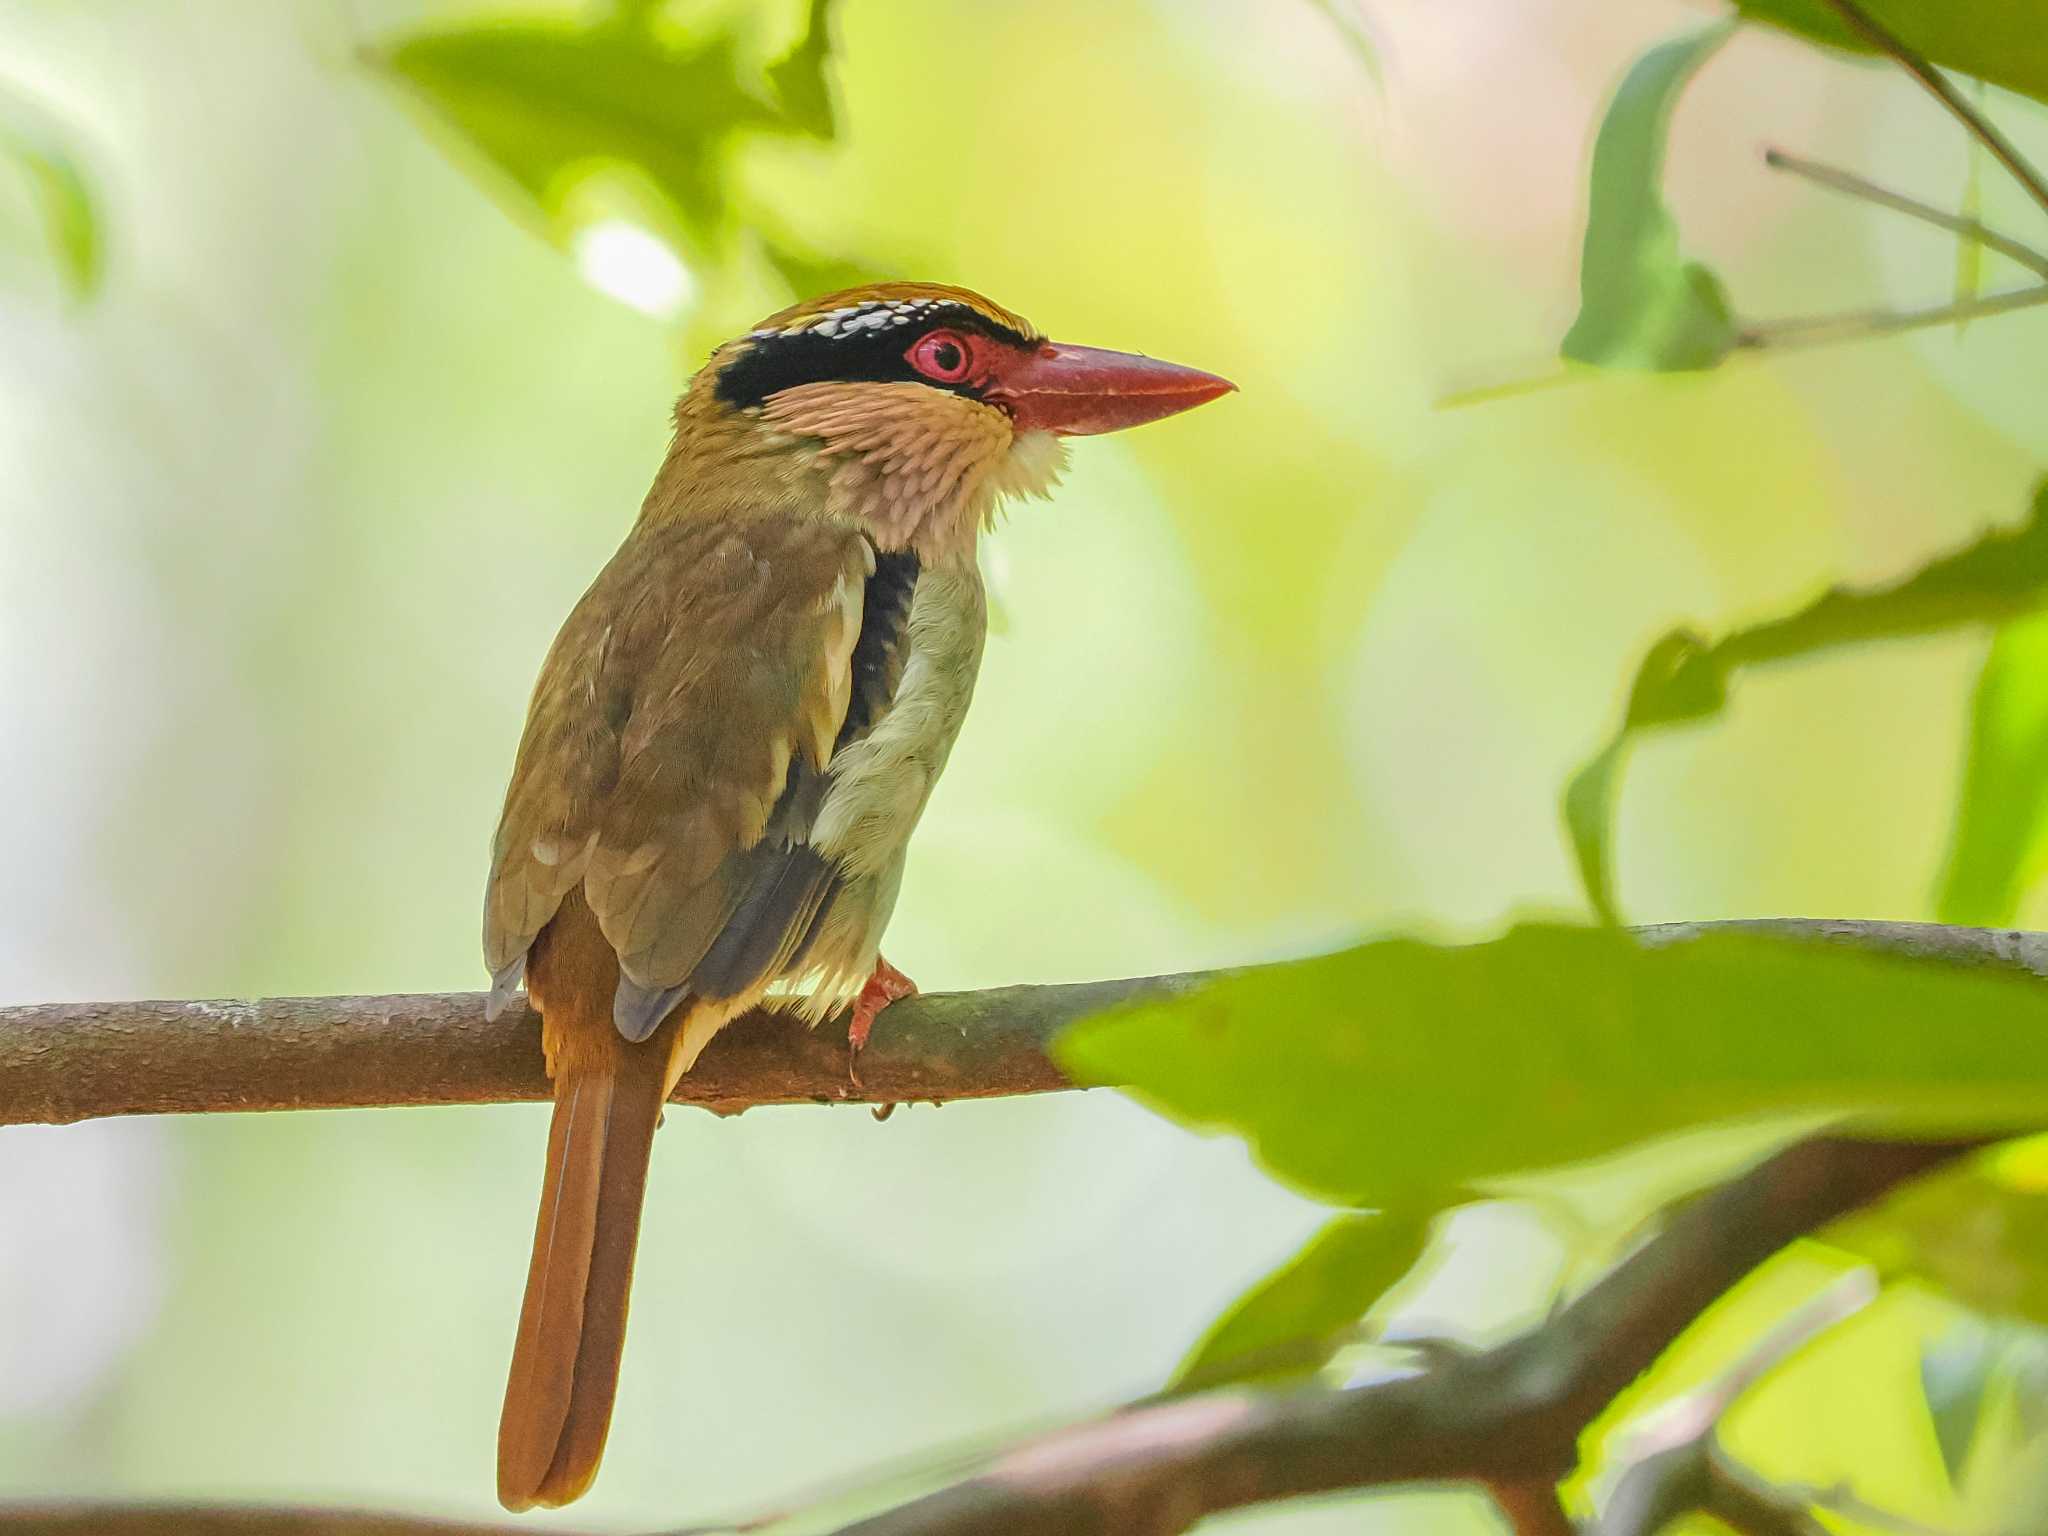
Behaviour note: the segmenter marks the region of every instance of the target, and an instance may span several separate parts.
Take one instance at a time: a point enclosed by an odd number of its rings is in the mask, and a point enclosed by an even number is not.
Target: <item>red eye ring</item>
[[[929,378],[944,383],[958,383],[967,379],[973,369],[975,360],[973,347],[967,338],[954,330],[939,329],[928,333],[917,341],[905,355],[912,367]]]

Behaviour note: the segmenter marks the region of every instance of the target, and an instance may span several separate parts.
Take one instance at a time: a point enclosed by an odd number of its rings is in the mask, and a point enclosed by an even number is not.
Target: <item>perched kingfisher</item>
[[[916,989],[878,953],[914,829],[970,704],[987,626],[976,544],[1005,498],[1047,495],[1065,462],[1062,438],[1148,423],[1214,399],[1234,387],[1214,375],[1134,355],[1049,342],[1024,319],[961,287],[891,282],[831,294],[787,308],[714,352],[676,404],[674,440],[629,535],[566,620],[541,668],[511,776],[487,884],[483,933],[495,1018],[523,983],[537,1011],[555,1099],[538,1224],[499,1433],[498,1496],[509,1509],[564,1504],[585,1492],[599,1465],[615,1396],[635,1247],[654,1130],[668,1094],[723,1025],[758,1005],[792,1008],[814,1023],[850,1008],[849,1041],[857,1054],[881,1008]]]

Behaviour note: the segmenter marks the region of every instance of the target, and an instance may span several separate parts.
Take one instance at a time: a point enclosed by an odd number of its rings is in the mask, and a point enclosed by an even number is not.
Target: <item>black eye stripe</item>
[[[793,330],[753,332],[744,351],[719,371],[715,387],[718,398],[737,409],[761,405],[771,395],[799,384],[832,381],[856,382],[911,381],[968,395],[976,393],[969,383],[945,384],[926,377],[909,364],[905,355],[912,343],[930,330],[944,328],[975,332],[1014,346],[1031,346],[1035,340],[994,322],[970,306],[949,301],[913,300],[896,302],[872,301],[805,318]]]

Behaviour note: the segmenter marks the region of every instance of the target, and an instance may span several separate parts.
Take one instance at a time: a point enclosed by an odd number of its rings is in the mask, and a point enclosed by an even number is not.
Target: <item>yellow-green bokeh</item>
[[[841,142],[763,147],[740,166],[748,195],[816,247],[983,288],[1065,339],[1150,351],[1230,375],[1241,394],[1128,439],[1081,443],[1064,493],[1014,513],[990,557],[1008,624],[913,859],[889,952],[929,987],[1126,974],[1289,954],[1392,926],[1477,934],[1517,912],[1576,908],[1556,792],[1611,722],[1640,649],[1674,621],[1716,626],[1911,565],[2018,511],[2047,446],[2040,314],[1689,378],[1612,378],[1445,412],[1445,394],[1539,369],[1570,317],[1583,155],[1606,91],[1636,50],[1697,15],[1680,3],[1369,7],[1385,51],[1377,86],[1314,6],[1274,0],[844,0]],[[532,675],[556,624],[627,526],[663,446],[667,404],[710,338],[784,300],[767,278],[705,280],[703,309],[664,326],[602,295],[468,176],[354,58],[359,43],[467,9],[402,3],[0,3],[0,67],[76,123],[107,196],[111,267],[98,300],[76,308],[12,245],[0,305],[0,998],[382,992],[475,987],[483,858]],[[1319,1222],[1228,1144],[1188,1137],[1109,1095],[930,1111],[674,1116],[660,1139],[617,1431],[580,1524],[644,1528],[771,1506],[880,1463],[1054,1419],[1154,1387],[1215,1311]],[[259,1497],[490,1513],[491,1443],[542,1155],[542,1109],[246,1117],[0,1135],[0,1493]],[[1864,652],[1746,683],[1725,723],[1640,752],[1621,817],[1621,894],[1631,917],[1925,916],[1954,786],[1977,640]],[[1757,314],[1941,298],[1952,256],[1941,241],[1772,181],[1753,151],[1772,136],[1951,200],[1961,143],[1900,83],[1747,33],[1713,62],[1674,126],[1671,196],[1689,240]],[[1772,1468],[1826,1482],[1855,1447],[1883,1447],[1884,1494],[1925,1513],[1933,1467],[1897,1377],[1925,1318],[1901,1301],[1760,1398],[1740,1429]],[[1247,1519],[1242,1530],[1486,1530],[1471,1499],[1412,1498]],[[1556,1276],[1482,1223],[1460,1322],[1528,1315]],[[1709,1369],[1832,1261],[1810,1254],[1739,1298],[1678,1371]],[[2021,139],[2048,144],[2043,114],[2004,103]]]

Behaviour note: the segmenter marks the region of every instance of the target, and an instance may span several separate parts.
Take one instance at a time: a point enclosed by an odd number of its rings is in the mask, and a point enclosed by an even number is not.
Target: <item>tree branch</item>
[[[97,1003],[0,1007],[0,1124],[69,1122],[109,1115],[488,1103],[547,1099],[537,1014],[522,1003],[492,1024],[484,1019],[482,993],[230,1001]],[[787,1015],[757,1012],[725,1028],[679,1085],[673,1100],[727,1114],[770,1103],[935,1101],[1028,1094],[1072,1087],[1046,1054],[1047,1042],[1067,1024],[1129,998],[1170,994],[1208,980],[1205,972],[1171,976],[920,996],[892,1005],[860,1059],[862,1087],[852,1083],[844,1031],[828,1025],[812,1032]]]
[[[1778,1324],[1723,1375],[1670,1404],[1627,1433],[1626,1440],[1611,1453],[1624,1467],[1587,1536],[1654,1536],[1674,1520],[1693,1511],[1707,1511],[1744,1536],[1828,1536],[1806,1500],[1736,1476],[1719,1446],[1719,1427],[1728,1410],[1762,1378],[1817,1337],[1875,1299],[1879,1281],[1870,1269],[1852,1271]]]
[[[1243,1388],[1153,1402],[1025,1442],[971,1478],[841,1529],[837,1536],[1176,1536],[1211,1514],[1297,1497],[1405,1483],[1469,1481],[1490,1487],[1527,1536],[1548,1536],[1569,1529],[1550,1489],[1575,1466],[1582,1432],[1722,1293],[1792,1240],[1988,1144],[1984,1137],[1909,1142],[1823,1135],[1788,1148],[1677,1210],[1660,1231],[1535,1330],[1482,1352],[1446,1345],[1416,1350],[1417,1368],[1350,1387],[1271,1395]],[[0,1509],[0,1531],[116,1536],[492,1536],[517,1529],[308,1510],[85,1505]],[[1717,1508],[1730,1501],[1702,1481],[1663,1489]],[[1707,925],[1671,925],[1657,936],[1675,943]],[[1652,1454],[1692,1457],[1694,1447],[1683,1443]],[[1797,1338],[1795,1321],[1772,1339]],[[1767,1340],[1767,1359],[1783,1351]]]
[[[524,1005],[487,1024],[480,993],[189,1002],[151,1001],[0,1007],[0,1124],[61,1123],[114,1115],[514,1102],[548,1098],[536,1015]],[[1073,1087],[1047,1055],[1047,1044],[1067,1025],[1122,1001],[1191,991],[1219,973],[1194,972],[1142,978],[925,995],[892,1005],[860,1059],[861,1085],[851,1082],[843,1032],[829,1025],[812,1032],[786,1016],[757,1012],[724,1029],[679,1084],[673,1101],[727,1114],[767,1104],[939,1101],[1021,1095]],[[1707,931],[1737,926],[1957,962],[1997,965],[2048,976],[2048,936],[1927,924],[1767,918],[1743,923],[1665,925],[1635,930],[1645,942],[1674,942]]]

